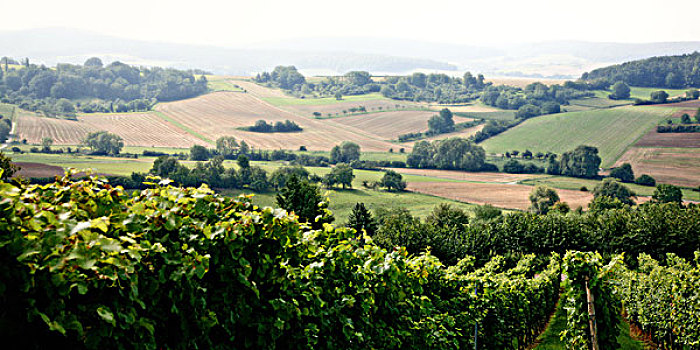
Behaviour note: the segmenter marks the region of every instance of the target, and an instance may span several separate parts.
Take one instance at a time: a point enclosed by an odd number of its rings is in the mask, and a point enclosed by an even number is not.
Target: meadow
[[[523,151],[527,149],[533,152],[551,152],[559,154],[572,150],[579,145],[596,146],[599,150],[603,167],[610,167],[626,150],[630,146],[661,120],[673,112],[673,108],[657,107],[624,107],[555,114],[542,116],[530,119],[513,128],[487,140],[481,143],[487,152],[500,154],[514,150]]]

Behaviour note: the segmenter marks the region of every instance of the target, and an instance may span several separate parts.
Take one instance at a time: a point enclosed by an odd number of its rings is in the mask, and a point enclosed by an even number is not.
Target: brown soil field
[[[693,116],[695,111],[697,111],[697,108],[700,108],[700,100],[688,100],[690,101],[685,101],[677,103],[673,103],[654,105],[657,106],[667,107],[686,108],[694,108],[693,113],[690,115]]]
[[[695,148],[700,148],[700,133],[658,133],[655,128],[644,135],[640,140],[636,142],[635,146],[640,147],[672,147]]]
[[[187,100],[158,104],[156,109],[186,127],[212,140],[225,136],[233,136],[240,140],[244,140],[252,147],[266,149],[297,149],[302,145],[311,150],[327,150],[344,141],[351,140],[361,146],[363,151],[386,151],[396,145],[383,140],[369,131],[343,125],[331,120],[317,120],[300,116],[273,106],[247,93],[229,92],[216,92]],[[237,127],[252,126],[259,118],[271,122],[289,120],[294,121],[304,129],[301,133],[258,133],[238,130]]]
[[[695,187],[700,186],[700,148],[652,148],[632,147],[616,162],[615,166],[619,166],[626,162],[630,163],[636,176],[643,174],[648,174],[655,178],[659,183],[668,183],[682,186]]]
[[[94,129],[107,131],[118,135],[124,139],[125,145],[130,146],[186,147],[189,147],[195,144],[206,145],[207,143],[197,138],[154,113],[128,113],[126,114],[86,114],[78,117],[80,122]]]
[[[502,184],[512,183],[523,180],[542,177],[547,175],[525,174],[512,174],[504,173],[482,172],[470,172],[449,170],[429,169],[399,168],[401,169],[392,169],[402,174],[408,175],[425,176],[429,177],[463,181],[485,182],[504,183]]]
[[[497,207],[511,209],[527,210],[530,205],[529,196],[534,187],[525,185],[486,183],[442,182],[409,182],[406,189],[417,192],[451,199],[459,201],[477,204],[490,204]],[[589,192],[585,192],[570,190],[564,190],[558,189],[557,192],[563,202],[565,202],[573,209],[580,207],[586,208],[594,196]]]
[[[428,130],[428,119],[437,113],[430,111],[396,111],[394,112],[386,112],[358,115],[332,119],[337,123],[358,128],[366,131],[388,140],[393,140],[397,139],[399,135],[414,132],[422,132]],[[470,121],[470,118],[454,117],[455,123]]]
[[[16,173],[14,177],[21,177],[25,178],[38,177],[46,177],[61,176],[65,173],[62,167],[56,166],[39,163],[21,162],[17,162],[13,164],[21,167],[20,171]]]
[[[41,143],[42,138],[48,137],[52,139],[55,145],[72,145],[79,144],[86,134],[100,130],[94,128],[79,121],[42,117],[27,113],[19,116],[16,120],[16,127],[15,132],[18,140],[26,139],[28,143],[37,144]]]
[[[350,113],[348,109],[364,106],[369,113],[379,111],[379,106],[384,110],[392,110],[401,109],[414,110],[423,107],[413,103],[409,103],[402,101],[397,101],[385,99],[385,100],[350,101],[321,105],[290,105],[282,106],[281,108],[303,116],[313,117],[313,112],[318,112],[322,114],[322,117],[327,117],[327,113],[331,113],[334,117],[337,112],[339,117],[345,118],[343,112],[344,110]],[[429,112],[434,114],[435,112]]]
[[[78,121],[41,117],[30,114],[23,114],[18,118],[16,131],[19,139],[26,139],[30,143],[40,144],[42,138],[47,137],[51,138],[56,145],[78,145],[89,132],[107,131],[123,137],[125,145],[130,146],[188,147],[194,144],[205,144],[205,143],[179,128],[169,123],[153,113],[132,113],[116,114],[86,114],[78,116]]]

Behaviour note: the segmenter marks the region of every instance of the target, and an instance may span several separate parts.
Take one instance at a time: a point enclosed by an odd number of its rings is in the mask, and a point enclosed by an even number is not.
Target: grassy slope
[[[624,152],[634,142],[663,118],[671,113],[674,109],[659,107],[619,107],[610,109],[563,113],[543,116],[530,119],[520,125],[482,143],[487,151],[493,153],[503,153],[507,151],[528,149],[534,152],[553,152],[559,154],[572,150],[577,146],[582,144],[599,147],[603,167],[611,166]]]
[[[234,86],[230,81],[223,77],[210,75],[211,76],[207,76],[208,81],[207,86],[209,90],[214,91],[225,91],[242,92],[243,90],[242,88]]]

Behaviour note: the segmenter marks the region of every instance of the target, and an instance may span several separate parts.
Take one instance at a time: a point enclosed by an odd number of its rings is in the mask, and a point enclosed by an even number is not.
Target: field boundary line
[[[605,168],[611,169],[614,165],[630,148],[634,147],[640,140],[642,138],[654,128],[658,127],[658,120],[657,124],[652,126],[648,128],[634,140],[623,149],[620,153],[616,155],[613,161],[606,164]],[[666,118],[676,112],[678,108],[669,108],[672,110],[659,119],[660,120]]]
[[[153,111],[154,114],[166,121],[195,137],[210,144],[214,144],[215,142],[196,132],[190,128],[180,123],[168,116],[164,113],[160,111]]]

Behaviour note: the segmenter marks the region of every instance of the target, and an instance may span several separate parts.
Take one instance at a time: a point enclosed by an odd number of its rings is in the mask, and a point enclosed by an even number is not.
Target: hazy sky
[[[188,0],[121,0],[113,1],[91,0],[33,0],[13,2],[10,6],[13,14],[0,19],[0,31],[4,31],[55,26],[90,30],[94,32],[128,38],[226,46],[243,46],[247,44],[301,37],[363,37],[368,36],[415,39],[460,44],[478,44],[559,40],[612,41],[623,42],[684,41],[700,41],[700,27],[697,23],[700,6],[700,0],[659,1],[655,0],[481,0],[477,1],[463,0],[386,1],[382,0],[256,0],[240,1]]]

